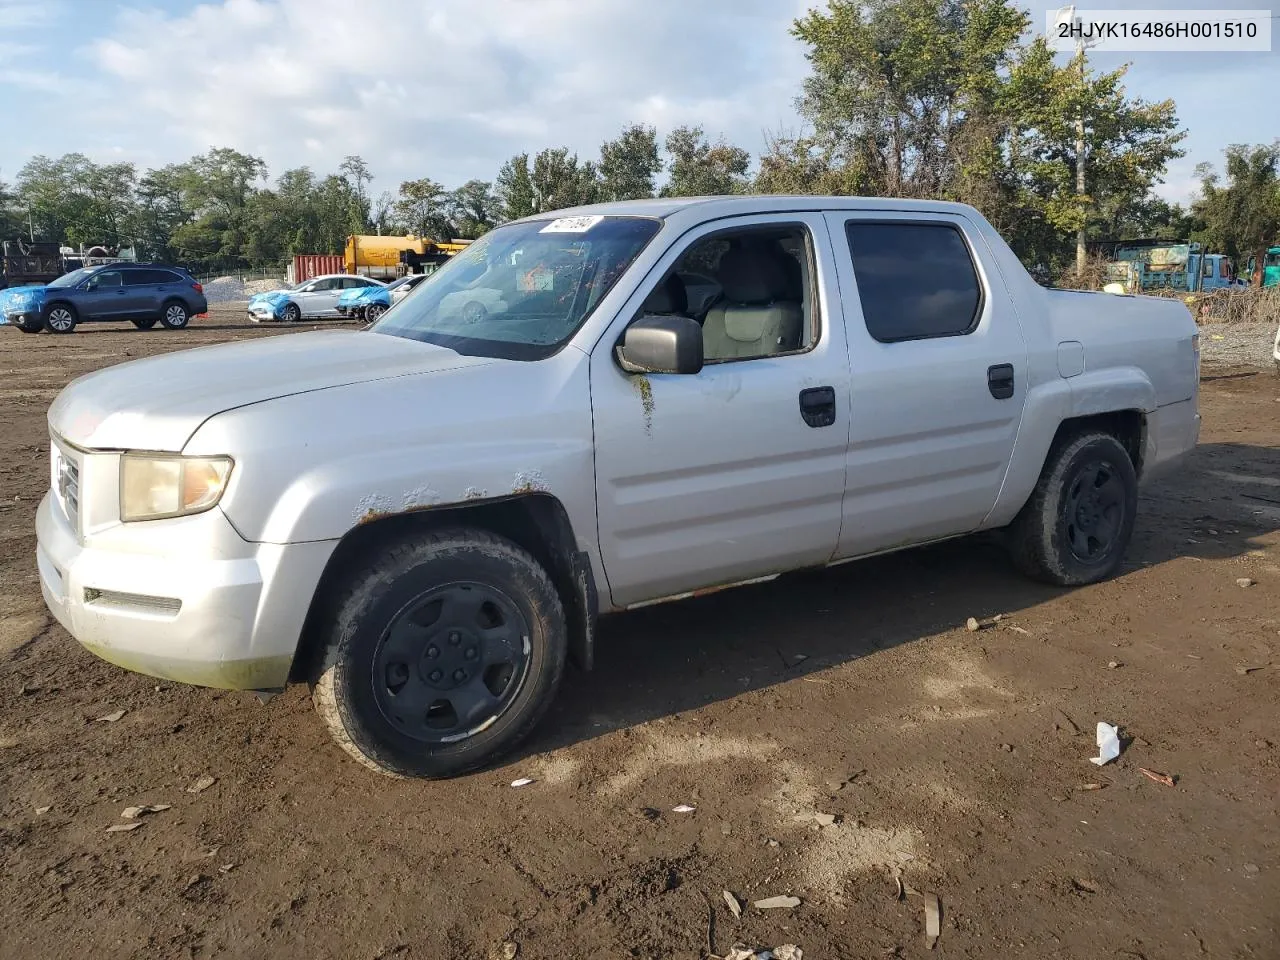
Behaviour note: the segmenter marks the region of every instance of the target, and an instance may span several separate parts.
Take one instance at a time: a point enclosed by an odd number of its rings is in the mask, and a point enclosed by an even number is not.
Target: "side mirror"
[[[669,315],[645,315],[629,326],[616,350],[618,364],[629,373],[697,374],[703,367],[703,338],[701,326],[689,317]]]

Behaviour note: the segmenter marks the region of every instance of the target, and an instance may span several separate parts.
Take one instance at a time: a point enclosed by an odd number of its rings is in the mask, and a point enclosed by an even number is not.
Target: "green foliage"
[[[1208,164],[1201,164],[1196,170],[1202,181],[1202,194],[1194,205],[1194,211],[1204,221],[1204,238],[1236,257],[1242,268],[1249,257],[1254,257],[1257,265],[1263,264],[1267,249],[1280,242],[1280,139],[1268,145],[1232,145],[1226,149],[1226,181]],[[1260,285],[1263,277],[1260,267],[1252,278],[1253,285]]]
[[[394,207],[397,221],[417,236],[447,240],[453,230],[448,213],[448,195],[442,185],[428,178],[402,182],[399,189],[399,197]]]
[[[494,193],[491,182],[471,179],[448,195],[448,207],[453,227],[450,237],[443,238],[476,239],[493,227],[501,215],[501,205]]]
[[[810,129],[805,136],[775,137],[769,143],[754,186],[760,191],[948,198],[974,204],[1003,233],[1026,262],[1053,268],[1070,254],[1070,235],[1081,226],[1096,233],[1130,228],[1157,211],[1151,191],[1170,160],[1182,155],[1173,101],[1152,104],[1126,96],[1123,69],[1103,74],[1082,73],[1080,62],[1058,64],[1042,37],[1024,46],[1020,39],[1032,21],[1008,0],[834,0],[794,22],[793,34],[807,45],[810,68],[798,106]],[[1085,194],[1076,192],[1076,121],[1084,116],[1087,171]]]
[[[539,212],[529,166],[529,156],[526,152],[514,156],[504,163],[498,173],[496,180],[496,193],[501,219],[505,221],[516,220]]]
[[[683,126],[675,129],[665,138],[665,149],[670,156],[669,179],[661,194],[667,197],[727,195],[746,193],[750,184],[748,173],[751,157],[745,149],[726,143],[722,137],[714,143],[709,143],[701,126]]]
[[[618,138],[602,144],[599,167],[600,179],[599,195],[602,200],[621,200],[649,198],[655,194],[655,177],[662,169],[655,128],[637,124],[623,128]]]

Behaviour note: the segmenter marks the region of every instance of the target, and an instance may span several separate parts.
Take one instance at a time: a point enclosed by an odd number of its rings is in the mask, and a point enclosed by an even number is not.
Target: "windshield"
[[[591,216],[513,224],[493,230],[448,261],[403,302],[370,329],[375,332],[433,343],[465,354],[534,361],[552,355],[563,346],[658,230],[659,222],[648,218]]]
[[[63,275],[50,282],[47,286],[51,288],[64,288],[73,287],[90,275],[93,271],[87,268],[81,268]]]

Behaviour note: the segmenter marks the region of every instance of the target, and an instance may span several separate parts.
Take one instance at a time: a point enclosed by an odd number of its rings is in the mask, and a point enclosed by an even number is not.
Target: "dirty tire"
[[[157,320],[154,318],[138,318],[131,321],[134,326],[140,330],[151,330],[156,324]]]
[[[529,553],[504,538],[479,530],[451,529],[415,536],[392,545],[376,562],[361,565],[351,573],[334,602],[334,615],[325,628],[323,655],[311,683],[313,704],[337,743],[364,766],[389,775],[432,779],[453,777],[489,764],[528,736],[549,707],[563,674],[568,645],[566,623],[559,596],[545,570]],[[379,659],[392,637],[391,626],[404,623],[405,611],[438,592],[458,589],[468,583],[501,595],[528,630],[522,650],[525,659],[518,685],[501,711],[461,739],[451,742],[426,742],[395,725],[386,710]],[[426,673],[413,676],[419,690],[427,685]],[[426,670],[424,658],[409,668]]]
[[[289,302],[285,307],[283,314],[283,318],[286,322],[293,323],[299,322],[302,318],[301,310],[295,303]]]
[[[1111,435],[1097,430],[1074,434],[1054,443],[1033,493],[1007,531],[1007,543],[1015,565],[1028,577],[1059,586],[1078,586],[1107,579],[1117,573],[1131,539],[1137,507],[1137,477],[1126,449]]]
[[[385,312],[387,308],[380,304],[372,304],[365,308],[364,314],[362,319],[367,323],[373,323]]]

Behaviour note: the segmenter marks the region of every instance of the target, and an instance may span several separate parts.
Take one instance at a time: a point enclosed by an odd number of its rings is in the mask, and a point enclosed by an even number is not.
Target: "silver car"
[[[248,315],[253,322],[287,321],[294,322],[309,318],[338,317],[337,303],[344,291],[361,287],[386,286],[382,281],[358,275],[337,274],[316,277],[298,284],[292,288],[258,294],[248,300]]]

